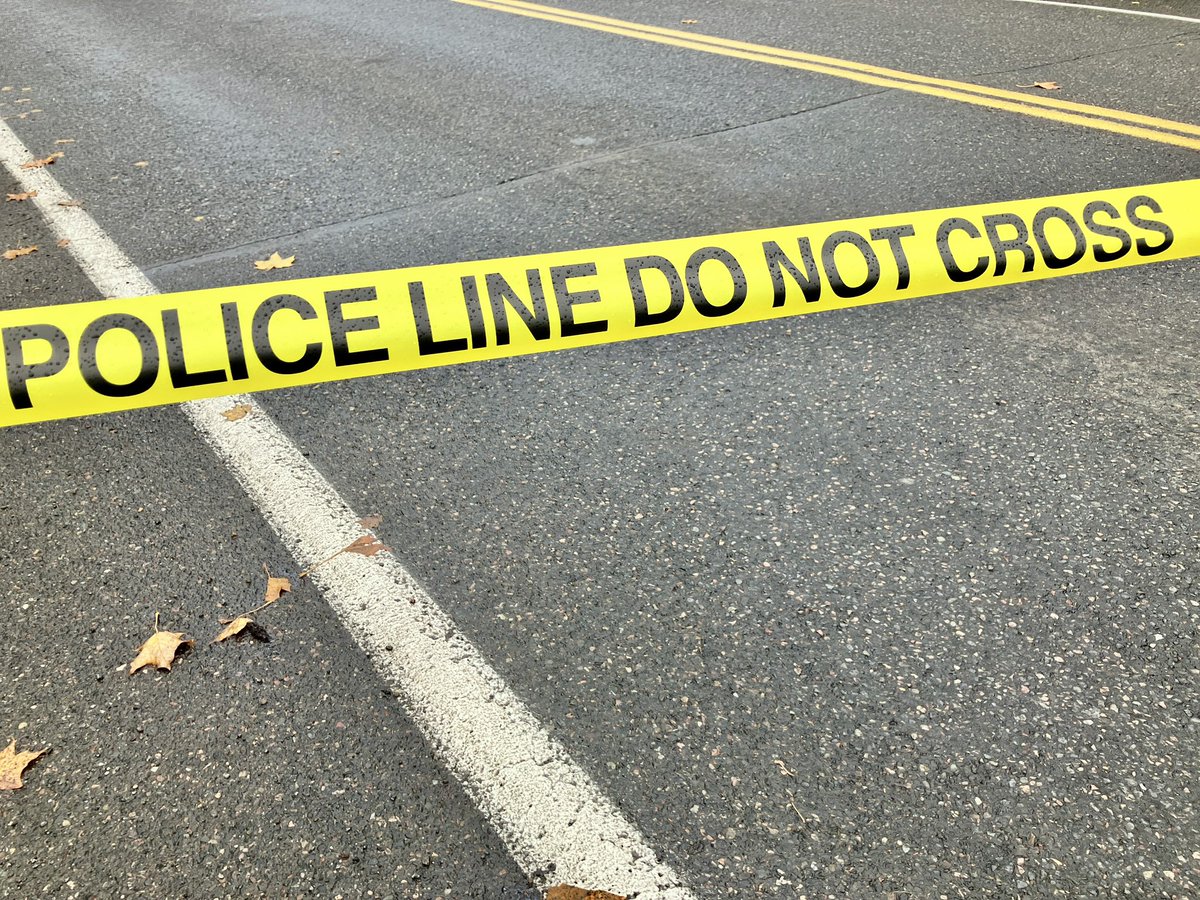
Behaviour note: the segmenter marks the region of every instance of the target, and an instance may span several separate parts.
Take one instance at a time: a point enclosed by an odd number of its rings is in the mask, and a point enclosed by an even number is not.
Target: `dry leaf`
[[[268,575],[268,580],[264,600],[264,605],[269,605],[279,600],[283,593],[291,592],[292,588],[290,580],[285,577],[272,577]]]
[[[45,166],[54,164],[56,160],[64,155],[62,152],[55,152],[44,158],[32,160],[21,165],[21,169],[37,169]]]
[[[372,515],[366,516],[358,520],[359,525],[367,529],[373,529],[379,526],[383,522],[383,517],[380,515]]]
[[[19,104],[28,103],[32,102],[31,98],[19,98],[14,101],[14,103]]]
[[[142,160],[143,161],[138,161],[134,163],[134,167],[144,168],[149,165],[148,161]]]
[[[64,239],[57,240],[56,246],[60,248],[65,248],[70,245],[71,242],[70,239]]]
[[[223,642],[233,637],[237,637],[245,634],[261,642],[270,642],[270,637],[266,629],[247,616],[239,616],[231,621],[221,633],[214,639],[213,643]]]
[[[0,92],[10,92],[15,89],[11,86],[4,86],[0,88]]]
[[[1038,88],[1049,91],[1060,90],[1061,87],[1059,83],[1052,81],[1038,81],[1031,84],[1025,85],[1018,85],[1018,87],[1027,88]]]
[[[373,556],[379,552],[391,549],[380,542],[374,535],[364,535],[343,549],[343,552],[354,553],[369,557]]]
[[[277,252],[273,252],[266,260],[256,260],[253,265],[261,271],[292,267],[296,256],[284,258]]]
[[[689,25],[693,25],[698,24],[698,20],[694,19],[683,19],[680,24]]]
[[[252,411],[252,407],[245,404],[241,404],[222,412],[221,415],[229,421],[237,421],[243,418]]]
[[[6,196],[6,201],[14,201],[19,202],[34,198],[38,195],[38,191],[31,191],[16,193],[8,193]]]
[[[59,201],[58,205],[62,207],[82,207],[82,201],[73,199],[71,200]]]
[[[3,258],[7,260],[13,260],[19,257],[30,254],[38,250],[37,244],[25,247],[7,250],[2,254]]]
[[[0,754],[0,790],[17,790],[23,786],[22,776],[25,769],[35,760],[49,752],[47,749],[17,752],[15,739]]]
[[[544,900],[628,900],[624,895],[618,895],[600,890],[589,890],[564,884],[548,889]]]
[[[194,642],[185,638],[183,633],[156,631],[141,647],[137,656],[130,665],[129,674],[133,674],[140,669],[147,666],[153,666],[159,669],[170,671],[180,647],[190,648]]]
[[[74,139],[59,139],[55,141],[55,145],[63,145],[72,144],[77,141]]]

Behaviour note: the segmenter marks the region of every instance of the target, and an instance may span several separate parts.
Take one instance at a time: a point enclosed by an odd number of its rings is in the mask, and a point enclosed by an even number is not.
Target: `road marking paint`
[[[658,859],[646,840],[542,726],[441,609],[399,562],[383,554],[370,558],[344,553],[312,574],[327,601],[384,678],[403,698],[406,708],[443,763],[456,775],[530,879],[544,886],[549,866],[555,882],[566,881],[656,900],[695,900],[676,874]],[[183,410],[199,433],[229,467],[300,566],[307,568],[363,534],[357,515],[251,397],[184,403]],[[39,191],[32,200],[97,289],[106,296],[156,295],[157,289],[82,208],[59,206],[70,197],[46,169],[22,170],[19,165],[33,156],[11,129],[0,121],[0,159],[24,190]],[[220,414],[236,402],[251,406],[252,414],[234,423]]]
[[[1057,98],[977,85],[780,48],[681,31],[514,0],[454,0],[462,4],[724,56],[824,74],[871,85],[905,91],[1133,137],[1200,151],[1200,125],[1068,101]]]
[[[1070,2],[1063,2],[1063,0],[1011,0],[1011,2],[1021,2],[1042,5],[1073,8],[1103,12],[1156,18],[1200,24],[1200,18],[1138,10],[1134,10]]]

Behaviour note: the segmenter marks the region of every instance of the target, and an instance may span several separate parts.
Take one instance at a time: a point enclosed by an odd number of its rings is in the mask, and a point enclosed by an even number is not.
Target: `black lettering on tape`
[[[539,269],[531,268],[526,271],[526,279],[530,296],[529,305],[500,273],[486,273],[485,280],[487,294],[495,325],[497,345],[507,345],[510,341],[506,306],[516,312],[535,340],[548,340],[551,335],[551,327]]]
[[[285,360],[277,355],[270,341],[270,323],[275,314],[283,310],[295,312],[303,322],[317,319],[317,312],[308,301],[295,295],[283,294],[268,298],[261,303],[253,314],[251,335],[252,345],[261,364],[272,373],[284,375],[300,374],[313,368],[320,360],[323,348],[320,342],[307,343],[301,356],[294,360]]]
[[[126,397],[135,396],[148,390],[158,378],[159,348],[153,333],[144,321],[132,315],[124,313],[114,313],[102,316],[90,323],[81,334],[78,350],[79,365],[82,376],[90,388],[97,393],[109,397]],[[112,330],[125,330],[136,338],[140,349],[140,361],[138,374],[128,383],[123,384],[110,381],[99,369],[97,355],[98,345],[101,337]]]
[[[1083,212],[1083,219],[1085,227],[1096,235],[1117,239],[1121,243],[1117,250],[1106,249],[1103,244],[1098,242],[1092,245],[1093,256],[1097,262],[1110,262],[1120,259],[1129,253],[1133,246],[1132,238],[1127,230],[1117,226],[1096,221],[1096,214],[1102,213],[1114,221],[1121,219],[1121,213],[1113,204],[1102,200],[1095,200],[1086,205]]]
[[[676,267],[664,257],[651,255],[624,259],[624,264],[634,306],[634,327],[650,326],[664,324],[676,318],[682,310],[686,301],[686,296],[683,281]],[[658,272],[665,280],[669,293],[669,300],[665,309],[653,311],[649,310],[649,301],[643,273],[648,270]]]
[[[70,359],[70,345],[65,333],[54,325],[47,323],[4,328],[2,334],[9,394],[15,409],[29,409],[33,406],[28,390],[28,383],[31,379],[48,377],[62,371]],[[43,341],[50,345],[50,356],[42,362],[32,364],[26,361],[24,344],[30,341]]]
[[[219,369],[191,372],[187,368],[183,347],[183,343],[178,310],[168,308],[162,312],[165,346],[171,383],[174,388],[185,388],[225,382],[227,378],[225,369]]]
[[[875,228],[870,231],[870,236],[873,241],[887,240],[898,270],[897,290],[903,290],[909,286],[911,277],[910,268],[902,242],[902,238],[915,236],[915,230],[913,226],[908,224]]]
[[[237,303],[232,302],[221,303],[222,318],[229,361],[230,380],[244,380],[249,378],[245,354],[244,342]]]
[[[957,231],[964,232],[970,239],[980,239],[982,234],[971,221],[958,217],[952,217],[943,221],[938,229],[936,239],[938,250],[949,278],[956,283],[964,283],[980,277],[988,269],[989,257],[979,257],[973,268],[964,270],[959,264],[950,245],[950,235]]]
[[[828,236],[822,247],[822,264],[831,288],[837,296],[846,299],[862,296],[878,285],[881,272],[880,261],[866,238],[853,231],[841,230]],[[837,265],[836,252],[839,246],[852,246],[860,252],[867,267],[867,275],[860,285],[850,285],[845,282]]]
[[[773,286],[773,308],[781,307],[786,303],[787,286],[783,276],[785,271],[801,289],[806,302],[810,303],[819,301],[822,289],[822,283],[818,266],[808,237],[800,237],[797,242],[800,256],[803,266],[803,272],[775,241],[763,241],[764,255]]]
[[[1066,209],[1058,206],[1049,206],[1037,211],[1032,224],[1032,233],[1047,267],[1055,270],[1069,267],[1079,262],[1087,252],[1087,240],[1079,223]],[[1046,234],[1046,224],[1055,219],[1066,225],[1074,240],[1074,247],[1066,257],[1057,256],[1051,246]]]
[[[348,334],[379,329],[379,321],[377,316],[372,315],[347,318],[343,309],[344,304],[373,301],[377,298],[374,286],[328,291],[324,293],[328,317],[335,365],[339,367],[385,361],[390,358],[387,347],[364,348],[350,351],[348,344]]]
[[[418,281],[409,283],[409,292],[418,338],[418,355],[429,355],[466,350],[468,346],[467,337],[457,338],[434,339],[423,282]]]
[[[479,349],[487,346],[487,339],[486,328],[481,305],[477,277],[472,275],[466,275],[459,279],[470,326],[470,349]]]
[[[1029,231],[1022,219],[1014,213],[998,213],[984,216],[983,220],[988,238],[992,246],[996,262],[994,272],[995,277],[1003,276],[1007,267],[1007,254],[1015,252],[1020,253],[1024,259],[1022,271],[1028,273],[1033,271],[1036,263],[1036,254],[1029,242]],[[1015,233],[1012,238],[1002,238],[998,232],[1001,226],[1011,227]]]
[[[1127,203],[1126,212],[1131,223],[1137,227],[1160,235],[1164,238],[1159,244],[1151,245],[1143,238],[1138,237],[1136,242],[1139,256],[1152,256],[1166,251],[1174,243],[1174,231],[1164,222],[1148,219],[1138,215],[1137,211],[1142,208],[1147,208],[1156,213],[1162,213],[1162,207],[1151,197],[1144,195],[1132,197]]]
[[[597,275],[597,268],[594,262],[557,266],[550,268],[550,281],[559,311],[561,337],[572,337],[586,334],[601,333],[607,330],[607,321],[576,322],[574,318],[574,306],[580,304],[595,303],[601,300],[600,291],[593,289],[571,290],[566,283],[571,279]]]
[[[747,298],[748,288],[746,277],[740,264],[730,252],[722,248],[709,246],[699,249],[692,254],[685,266],[685,282],[693,304],[698,312],[705,317],[714,318],[730,314],[740,308]],[[717,262],[724,266],[732,280],[733,286],[731,297],[722,304],[713,304],[705,293],[700,280],[700,270],[704,263],[709,261]]]

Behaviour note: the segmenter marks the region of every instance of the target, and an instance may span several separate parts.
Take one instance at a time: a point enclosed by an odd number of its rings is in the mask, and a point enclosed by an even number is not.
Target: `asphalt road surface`
[[[645,341],[264,394],[257,398],[293,445],[356,512],[383,516],[376,531],[437,607],[693,897],[1200,897],[1200,361],[1200,262],[1193,260]],[[641,241],[1200,177],[1200,152],[1184,146],[584,27],[506,1],[494,9],[447,0],[174,4],[157,0],[0,1],[0,117],[34,153],[64,152],[50,172],[159,289],[173,290]],[[0,793],[0,897],[536,897],[563,878],[552,860],[532,867],[520,830],[476,794],[364,643],[230,471],[177,408],[0,430],[0,744],[49,749],[18,791]],[[1187,0],[1097,1],[1102,10],[1004,0],[571,1],[569,10],[1013,90],[1040,80],[1062,85],[1044,97],[1200,124],[1200,8]],[[30,201],[0,202],[0,244],[41,250],[0,264],[0,302],[7,308],[94,298],[100,294]],[[297,588],[259,616],[273,640],[208,645],[218,621],[259,602],[265,565]],[[169,673],[125,671],[156,615],[198,640]],[[293,269],[260,275],[250,264],[276,250],[297,257]]]

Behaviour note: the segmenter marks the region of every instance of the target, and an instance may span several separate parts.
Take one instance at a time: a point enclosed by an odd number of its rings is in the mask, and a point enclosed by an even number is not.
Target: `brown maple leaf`
[[[5,260],[13,260],[20,257],[28,255],[38,250],[37,244],[30,246],[7,250],[2,255]]]
[[[240,404],[230,409],[222,412],[221,415],[229,421],[237,421],[243,418],[252,411],[252,407],[245,404]]]
[[[16,193],[8,193],[6,196],[6,201],[18,202],[28,200],[38,196],[38,191],[31,191]]]
[[[63,157],[63,152],[55,152],[44,158],[32,160],[21,165],[21,169],[38,169],[55,163],[57,159]]]
[[[1052,81],[1035,81],[1034,83],[1025,85],[1018,85],[1018,87],[1027,88],[1038,88],[1044,90],[1051,91],[1060,90],[1061,86],[1058,82]]]
[[[194,641],[185,637],[183,633],[168,632],[158,630],[157,617],[156,613],[155,632],[141,647],[135,659],[131,662],[129,670],[130,676],[145,666],[153,666],[161,670],[170,671],[175,658],[181,647],[186,649],[193,645]]]
[[[381,551],[391,549],[381,542],[373,535],[364,535],[345,547],[342,552],[353,553],[359,554],[367,557],[371,557]]]
[[[213,643],[223,642],[231,638],[240,636],[244,634],[262,642],[270,642],[269,632],[248,616],[239,616],[227,623],[225,629],[214,639]]]
[[[15,739],[0,754],[0,790],[17,790],[23,786],[23,772],[33,761],[49,752],[48,748],[37,751],[27,751],[17,752]]]
[[[254,261],[255,266],[259,271],[264,271],[291,267],[294,263],[295,259],[294,255],[286,258],[282,257],[278,252],[273,252],[267,259]]]
[[[590,890],[563,884],[558,886],[550,888],[545,895],[545,900],[627,900],[626,895],[618,895],[600,890]]]

